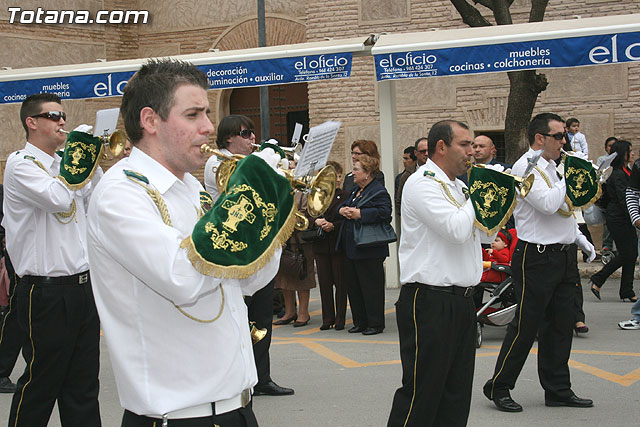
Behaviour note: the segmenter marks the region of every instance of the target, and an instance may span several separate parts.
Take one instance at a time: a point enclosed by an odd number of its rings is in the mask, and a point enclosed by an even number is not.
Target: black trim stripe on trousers
[[[575,322],[575,287],[579,280],[575,245],[570,245],[564,250],[553,250],[519,240],[513,256],[512,263],[515,294],[519,304],[515,317],[509,325],[496,363],[493,377],[484,386],[484,394],[491,399],[506,397],[513,388],[538,334],[538,371],[540,382],[545,391],[545,397],[551,399],[561,399],[572,395],[568,362],[571,349],[573,329]]]
[[[252,409],[252,404],[250,401],[247,406],[223,414],[197,418],[177,419],[171,419],[167,420],[167,427],[259,427],[254,413]],[[159,419],[133,414],[134,413],[125,409],[122,420],[121,427],[163,427],[163,421]]]
[[[0,378],[10,376],[14,368],[21,349],[26,337],[20,328],[17,319],[17,305],[16,291],[18,278],[8,256],[5,251],[5,265],[10,278],[9,291],[9,303],[8,310],[5,314],[0,329]]]
[[[46,426],[57,401],[62,426],[82,426],[93,427],[101,425],[98,400],[99,384],[98,380],[100,351],[99,322],[90,282],[80,285],[43,285],[22,277],[17,288],[17,309],[18,321],[28,340],[22,349],[27,365],[24,372],[17,382],[17,390],[13,397],[8,426],[13,427],[29,427]]]
[[[404,284],[401,289],[399,298],[396,304],[396,318],[398,326],[402,367],[402,385],[395,393],[387,427],[395,427],[466,426],[471,403],[472,386],[475,360],[476,314],[475,306],[472,298],[428,289],[417,284]]]

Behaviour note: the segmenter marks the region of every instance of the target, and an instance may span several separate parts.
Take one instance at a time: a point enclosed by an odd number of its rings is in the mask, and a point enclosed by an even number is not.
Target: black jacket
[[[359,189],[357,186],[353,189],[347,199],[338,209],[345,206],[356,207],[360,208],[361,219],[355,220],[345,219],[339,231],[336,249],[343,248],[348,259],[365,259],[384,258],[389,256],[388,244],[363,248],[356,248],[354,240],[354,230],[356,221],[363,223],[390,223],[392,210],[391,198],[383,184],[375,178],[371,183],[366,186],[358,199],[354,200],[355,195]],[[379,193],[360,207],[357,202],[366,198],[375,193]]]
[[[624,170],[620,168],[615,168],[605,185],[605,197],[607,201],[606,210],[606,221],[612,221],[619,222],[630,221],[629,214],[626,205],[626,189],[629,184],[630,178]]]

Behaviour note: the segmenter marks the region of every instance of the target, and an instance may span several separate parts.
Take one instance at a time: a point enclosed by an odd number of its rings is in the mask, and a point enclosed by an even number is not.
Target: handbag
[[[357,220],[354,224],[354,240],[357,248],[364,248],[374,246],[379,246],[397,241],[397,236],[392,226],[388,223],[363,223]],[[363,199],[357,203],[358,207],[363,205],[385,190],[380,190],[380,191]]]
[[[323,240],[326,238],[326,232],[320,227],[313,228],[299,232],[301,240],[308,242],[313,242]]]
[[[364,224],[358,221],[354,225],[354,240],[357,248],[364,248],[374,246],[379,246],[397,241],[397,236],[392,226],[388,223],[370,223]]]
[[[301,247],[296,232],[293,237],[296,239],[297,246],[294,250],[291,245],[288,244],[283,248],[280,261],[280,269],[284,271],[296,273],[299,280],[304,280],[307,276],[307,272],[306,259],[303,251]]]

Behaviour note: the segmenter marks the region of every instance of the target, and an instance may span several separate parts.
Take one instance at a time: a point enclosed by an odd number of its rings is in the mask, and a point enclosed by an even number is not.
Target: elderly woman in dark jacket
[[[339,214],[345,218],[338,239],[338,245],[344,248],[346,257],[344,262],[343,279],[348,287],[348,293],[354,325],[348,332],[353,333],[361,332],[365,335],[374,335],[382,332],[385,326],[384,311],[384,302],[385,290],[383,261],[389,255],[388,244],[384,244],[363,248],[356,247],[354,239],[355,226],[357,222],[364,224],[391,222],[392,205],[390,197],[385,188],[375,177],[379,171],[379,159],[363,154],[359,156],[353,167],[353,173],[355,186],[346,201],[339,210]]]
[[[619,295],[622,300],[636,301],[638,298],[633,291],[634,268],[638,253],[638,242],[635,228],[631,221],[626,205],[625,196],[631,173],[627,167],[632,152],[631,143],[620,139],[611,147],[611,153],[617,152],[617,156],[612,163],[613,171],[605,186],[604,197],[607,201],[606,210],[606,223],[618,250],[618,254],[598,272],[591,277],[591,291],[599,300],[601,288],[606,280],[613,272],[622,266],[622,273],[619,291]]]

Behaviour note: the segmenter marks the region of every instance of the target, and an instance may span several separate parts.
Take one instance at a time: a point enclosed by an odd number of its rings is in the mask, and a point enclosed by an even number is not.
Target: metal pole
[[[270,137],[270,120],[269,107],[268,86],[260,86],[260,106],[261,128],[261,139],[265,140]],[[265,47],[266,45],[265,7],[265,0],[257,0],[258,40],[258,47]]]

